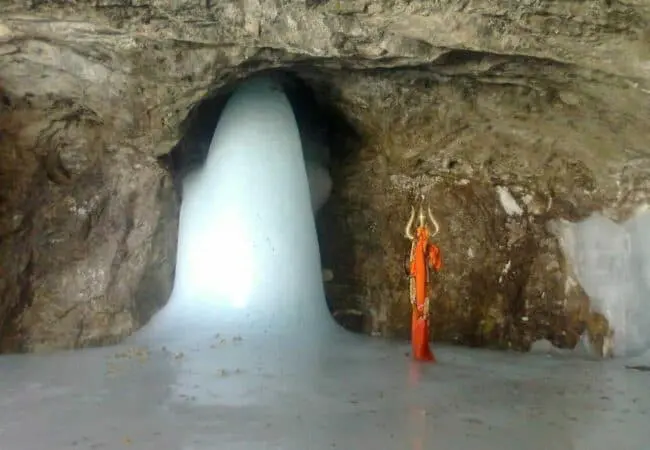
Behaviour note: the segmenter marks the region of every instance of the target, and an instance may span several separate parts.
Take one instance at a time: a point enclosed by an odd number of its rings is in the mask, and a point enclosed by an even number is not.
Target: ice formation
[[[625,223],[620,225],[599,214],[594,214],[583,221],[575,224],[564,222],[560,228],[560,235],[564,250],[575,272],[576,277],[590,299],[592,310],[603,314],[608,320],[613,333],[613,356],[635,356],[645,353],[650,347],[650,232],[650,212],[641,211]]]
[[[212,322],[212,331],[224,333],[237,332],[248,335],[259,333],[276,336],[299,336],[303,340],[331,332],[334,325],[325,302],[318,244],[313,213],[325,203],[333,186],[326,167],[327,155],[319,154],[315,143],[310,141],[304,151],[294,112],[283,90],[273,78],[255,78],[242,85],[229,100],[218,122],[204,168],[185,179],[180,223],[175,287],[169,304],[147,327],[149,334],[158,335],[171,327],[201,328],[200,323]]]

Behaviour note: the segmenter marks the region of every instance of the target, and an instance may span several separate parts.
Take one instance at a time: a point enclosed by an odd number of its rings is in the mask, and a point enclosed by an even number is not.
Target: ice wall
[[[575,224],[563,222],[559,233],[567,257],[573,267],[578,281],[590,298],[592,310],[603,314],[608,320],[614,332],[614,356],[634,356],[644,353],[650,346],[650,211],[641,211],[632,218],[620,225],[599,214],[595,214],[583,221]]]
[[[329,175],[319,161],[312,161],[307,170],[299,131],[291,106],[280,86],[273,79],[257,78],[244,83],[230,98],[219,120],[204,167],[184,180],[174,292],[167,307],[154,320],[147,330],[155,335],[163,329],[170,334],[207,327],[214,333],[263,334],[267,336],[290,336],[303,342],[323,332],[328,333],[336,326],[327,308],[323,291],[320,258],[313,211],[327,200],[331,186]]]

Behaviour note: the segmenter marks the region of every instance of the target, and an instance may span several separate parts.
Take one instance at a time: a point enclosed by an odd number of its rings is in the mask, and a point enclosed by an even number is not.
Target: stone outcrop
[[[2,135],[0,173],[3,188],[0,254],[2,281],[0,288],[0,322],[3,332],[2,351],[34,351],[65,347],[78,347],[119,340],[148,319],[164,303],[171,287],[177,227],[177,202],[170,176],[154,158],[105,135],[101,119],[87,111],[73,110],[63,106],[58,110],[20,115],[21,107],[9,100],[0,129]]]
[[[433,322],[433,337],[468,344],[526,349],[535,339],[546,338],[559,346],[573,346],[592,320],[588,298],[573,276],[551,224],[559,220],[577,221],[598,210],[619,221],[628,218],[649,196],[650,9],[644,1],[549,1],[446,0],[433,2],[383,1],[211,1],[105,0],[66,2],[32,0],[3,2],[0,29],[0,332],[3,350],[32,350],[86,346],[115,341],[142,325],[166,300],[172,280],[178,209],[170,168],[178,175],[191,161],[200,162],[196,145],[177,145],[185,132],[201,119],[211,97],[219,100],[234,82],[260,70],[281,69],[297,73],[314,91],[318,103],[340,114],[355,133],[332,130],[331,141],[347,151],[333,160],[334,192],[318,218],[330,306],[342,322],[376,335],[405,336],[409,319],[403,263],[408,244],[401,235],[412,198],[423,192],[443,226],[439,239],[445,266],[437,278]],[[158,161],[176,147],[173,165]]]

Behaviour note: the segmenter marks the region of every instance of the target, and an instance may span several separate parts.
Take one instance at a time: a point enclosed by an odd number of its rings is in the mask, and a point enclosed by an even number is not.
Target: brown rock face
[[[544,338],[562,347],[573,347],[585,329],[590,303],[567,265],[554,231],[547,225],[555,219],[581,220],[592,212],[611,207],[612,211],[624,211],[629,202],[620,200],[620,190],[649,193],[637,188],[646,171],[639,166],[634,182],[621,187],[620,176],[630,169],[624,148],[642,148],[641,133],[617,136],[615,113],[583,98],[583,110],[562,102],[551,86],[538,90],[499,82],[495,71],[491,84],[467,78],[428,86],[427,75],[417,71],[396,97],[388,93],[392,88],[385,75],[354,80],[350,75],[332,81],[340,90],[341,109],[351,114],[370,137],[354,157],[334,170],[336,193],[323,213],[339,217],[340,226],[321,226],[325,242],[348,240],[347,247],[325,252],[325,265],[334,271],[334,281],[327,285],[332,298],[341,298],[335,307],[350,310],[367,318],[361,327],[368,332],[407,337],[410,317],[407,302],[407,283],[401,264],[409,245],[402,233],[415,194],[423,193],[444,227],[438,238],[446,264],[441,274],[436,276],[432,324],[433,338],[469,344],[527,349],[534,340]],[[404,83],[408,72],[393,76]],[[542,70],[533,60],[528,70]],[[341,266],[340,255],[347,255],[348,262]],[[488,65],[489,55],[479,58]]]
[[[336,317],[348,327],[379,335],[406,336],[410,319],[403,262],[409,245],[402,233],[413,197],[423,193],[443,226],[438,241],[444,260],[443,271],[434,278],[433,338],[466,344],[523,349],[543,337],[562,347],[573,347],[586,328],[610,337],[606,315],[595,316],[558,239],[557,221],[577,221],[598,210],[617,220],[628,218],[649,197],[650,41],[648,37],[650,11],[643,2],[500,2],[495,0],[418,2],[277,2],[102,1],[96,2],[5,1],[0,24],[0,342],[3,351],[80,347],[117,341],[143,324],[167,300],[173,276],[178,209],[173,179],[200,162],[228,89],[250,74],[278,68],[298,75],[313,91],[319,112],[326,111],[335,192],[317,217],[329,304]],[[171,165],[155,159],[172,151]]]
[[[177,206],[170,175],[163,170],[155,159],[134,149],[104,141],[102,125],[79,115],[60,114],[59,119],[47,115],[29,114],[24,116],[25,123],[12,122],[22,116],[20,106],[8,105],[2,126],[2,159],[0,174],[4,189],[0,251],[2,266],[2,284],[0,288],[0,315],[3,334],[0,343],[3,351],[33,351],[91,345],[119,340],[148,319],[164,302],[170,291],[175,253]],[[31,142],[33,135],[44,143]]]

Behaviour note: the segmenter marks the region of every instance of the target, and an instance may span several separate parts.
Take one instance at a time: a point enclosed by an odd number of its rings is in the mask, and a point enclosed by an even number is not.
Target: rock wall
[[[362,136],[347,159],[334,161],[332,198],[319,215],[323,256],[334,277],[326,286],[334,312],[353,311],[367,332],[403,336],[409,319],[402,263],[407,246],[402,231],[412,196],[423,191],[444,226],[440,238],[446,266],[437,281],[433,337],[475,345],[527,348],[532,340],[546,336],[558,345],[572,346],[591,320],[588,297],[573,279],[549,220],[579,221],[595,210],[621,221],[648,198],[647,174],[650,85],[650,10],[644,2],[447,0],[418,4],[406,1],[206,1],[111,0],[67,2],[5,0],[0,25],[0,330],[3,350],[35,350],[89,345],[113,341],[139,327],[165,301],[172,279],[178,204],[169,175],[154,158],[168,153],[178,142],[201,101],[253,72],[277,67],[297,71],[317,91],[320,101],[338,109]]]
[[[574,347],[587,328],[597,341],[611,331],[591,316],[605,312],[591,310],[590,301],[567,261],[553,221],[581,221],[594,211],[604,211],[617,220],[629,217],[631,206],[648,200],[647,169],[642,164],[632,168],[627,148],[645,149],[643,132],[618,133],[621,120],[616,110],[606,110],[604,105],[582,97],[580,109],[555,95],[553,85],[536,89],[497,83],[499,74],[492,72],[493,84],[466,78],[427,86],[427,73],[401,73],[392,79],[385,75],[334,78],[340,106],[370,137],[358,153],[334,168],[334,196],[321,215],[321,237],[325,265],[333,271],[333,279],[326,289],[342,321],[374,334],[407,337],[410,321],[407,280],[402,264],[409,246],[402,233],[415,197],[422,192],[443,226],[437,239],[443,253],[444,269],[436,278],[432,320],[432,338],[472,345],[527,349],[537,339],[547,339],[560,347]]]
[[[0,116],[0,184],[2,191],[0,202],[0,348],[3,352],[22,351],[45,351],[63,348],[73,348],[117,342],[147,321],[166,301],[171,290],[175,262],[178,204],[170,175],[154,157],[119,141],[119,134],[124,131],[105,122],[100,115],[72,102],[57,104],[60,99],[45,103],[17,98],[3,91],[3,110]]]

